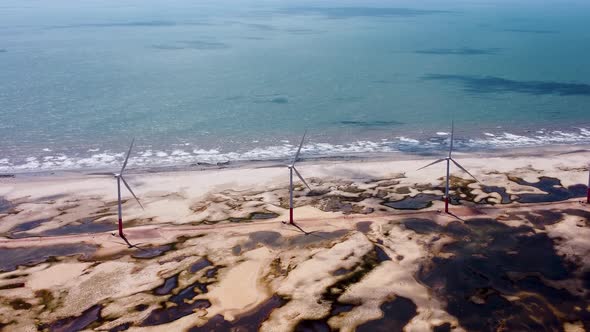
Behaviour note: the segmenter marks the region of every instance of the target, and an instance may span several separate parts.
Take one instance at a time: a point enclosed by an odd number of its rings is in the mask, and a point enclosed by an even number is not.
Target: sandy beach
[[[110,331],[418,331],[513,331],[518,330],[589,331],[590,325],[590,207],[585,203],[590,152],[584,145],[570,148],[556,146],[542,150],[522,150],[454,155],[479,181],[452,167],[450,214],[443,214],[444,164],[415,171],[440,156],[412,156],[304,161],[297,166],[312,188],[311,192],[297,179],[295,189],[295,218],[298,228],[281,222],[288,219],[288,170],[271,162],[167,171],[130,169],[126,177],[145,206],[143,210],[128,193],[124,194],[123,217],[127,239],[136,246],[130,249],[115,233],[117,225],[116,183],[113,178],[78,172],[51,174],[18,174],[0,179],[0,331],[62,331],[85,330]]]

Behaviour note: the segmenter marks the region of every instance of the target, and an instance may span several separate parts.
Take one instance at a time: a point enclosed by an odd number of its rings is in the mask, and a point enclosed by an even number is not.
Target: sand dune
[[[116,229],[115,181],[76,173],[57,176],[25,175],[1,179],[0,194],[5,203],[0,206],[0,327],[7,331],[46,329],[54,331],[87,330],[189,331],[226,330],[300,331],[305,330],[377,331],[480,330],[498,329],[519,330],[590,328],[589,286],[590,266],[590,214],[588,206],[579,202],[586,193],[588,151],[576,151],[553,158],[554,150],[539,155],[520,150],[518,155],[459,155],[455,157],[481,181],[476,183],[460,172],[452,172],[452,215],[442,214],[443,167],[413,171],[429,161],[412,159],[302,162],[298,169],[311,181],[312,193],[297,183],[295,216],[300,229],[280,223],[288,218],[286,169],[249,164],[236,168],[154,173],[130,172],[128,178],[145,204],[145,211],[126,195],[123,207],[127,238],[138,247],[128,248],[122,240],[110,234]]]

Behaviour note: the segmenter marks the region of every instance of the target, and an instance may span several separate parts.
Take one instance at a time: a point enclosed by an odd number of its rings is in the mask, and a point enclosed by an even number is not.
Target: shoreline
[[[126,171],[129,174],[150,174],[184,172],[193,172],[228,169],[263,168],[285,166],[291,158],[277,158],[275,159],[240,160],[221,162],[215,164],[202,162],[189,164],[160,166],[135,167],[131,162]],[[580,144],[553,144],[531,147],[502,148],[471,151],[454,151],[454,155],[466,158],[480,157],[487,158],[505,158],[529,156],[534,157],[557,157],[564,154],[590,152],[590,143],[582,143]],[[335,156],[300,157],[298,163],[307,165],[346,162],[384,162],[422,160],[426,160],[447,154],[443,148],[431,151],[413,152],[396,151],[388,152],[367,152],[346,154]],[[47,170],[27,170],[4,173],[0,172],[0,184],[3,179],[15,179],[57,177],[67,177],[85,175],[92,175],[92,173],[107,172],[111,171],[116,172],[117,168],[96,167],[96,168],[63,169]]]
[[[188,140],[167,143],[163,146],[147,144],[137,146],[132,157],[135,163],[144,167],[164,168],[173,165],[179,166],[200,163],[216,164],[231,161],[273,160],[290,157],[295,144],[299,142],[300,136],[291,134],[283,139],[261,140],[249,139],[228,145],[223,142],[211,142],[199,144]],[[360,154],[385,153],[398,152],[412,154],[429,154],[445,150],[449,133],[445,131],[419,132],[380,131],[376,136],[370,135],[373,131],[369,130],[365,135],[357,136],[351,141],[350,133],[340,132],[331,139],[320,134],[315,140],[309,139],[303,152],[309,157],[318,158],[327,158]],[[116,167],[118,161],[127,147],[124,142],[111,142],[105,147],[81,142],[82,146],[69,148],[50,146],[11,148],[15,151],[0,151],[0,173],[21,173],[41,171],[56,171]],[[506,131],[501,128],[499,132],[483,129],[463,128],[462,133],[471,132],[466,136],[456,138],[455,146],[459,151],[473,153],[518,148],[541,148],[552,145],[590,145],[590,131],[588,124],[572,125],[550,129],[544,127],[539,130],[532,129],[521,132]]]

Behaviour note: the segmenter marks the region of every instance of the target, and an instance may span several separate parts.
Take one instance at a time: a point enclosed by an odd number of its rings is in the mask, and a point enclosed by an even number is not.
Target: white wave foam
[[[213,149],[209,150],[199,149],[195,149],[191,152],[194,154],[201,155],[213,155],[220,154],[220,151]]]
[[[401,136],[403,137],[398,137],[399,141],[403,143],[418,144],[421,142],[418,140],[405,137]]]
[[[177,150],[179,149],[172,151],[170,155],[173,156],[182,156],[180,157],[188,156],[191,154],[182,150]]]
[[[492,136],[485,139],[473,139],[469,140],[471,146],[476,147],[517,147],[554,144],[581,143],[585,143],[589,141],[590,137],[590,131],[584,128],[579,128],[577,132],[567,132],[558,130],[552,131],[537,131],[536,134],[531,136],[519,135],[506,132]]]
[[[130,165],[149,167],[158,166],[179,165],[197,163],[219,163],[217,162],[291,158],[298,147],[287,143],[281,145],[261,147],[243,151],[223,151],[219,149],[203,149],[197,148],[189,150],[175,149],[168,151],[147,149],[143,151],[137,151],[130,157]],[[542,134],[536,132],[530,135],[516,134],[508,132],[490,133],[483,133],[482,137],[458,140],[454,143],[460,149],[477,149],[519,147],[554,144],[590,143],[590,129],[577,127],[575,131],[555,130],[551,131],[544,130]],[[448,144],[448,140],[432,139],[419,140],[414,138],[401,136],[393,140],[382,139],[375,141],[364,140],[345,144],[333,144],[322,142],[305,144],[302,150],[303,156],[311,157],[336,156],[370,152],[380,153],[404,150],[416,151],[438,149]],[[9,158],[0,159],[0,172],[10,172],[43,170],[97,168],[119,168],[126,153],[113,153],[105,151],[87,156],[76,157],[63,154],[52,154],[28,157],[16,163]]]

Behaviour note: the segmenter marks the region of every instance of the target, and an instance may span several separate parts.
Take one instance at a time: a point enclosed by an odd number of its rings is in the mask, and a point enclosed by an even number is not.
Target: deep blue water
[[[132,162],[136,165],[160,165],[243,159],[282,158],[292,153],[299,136],[309,128],[309,141],[303,156],[334,155],[362,152],[441,150],[452,119],[456,122],[459,149],[485,149],[563,143],[590,143],[590,1],[419,1],[253,1],[55,0],[49,1],[3,0],[0,6],[0,172],[27,170],[104,167],[118,165],[132,137],[138,139]]]

